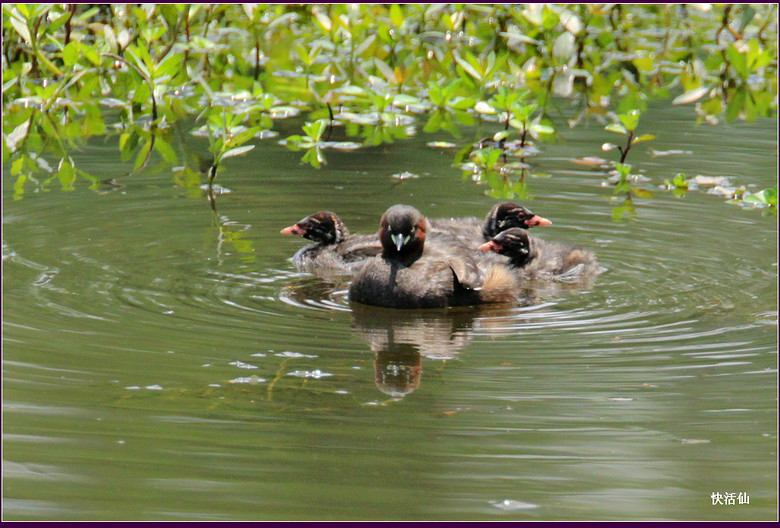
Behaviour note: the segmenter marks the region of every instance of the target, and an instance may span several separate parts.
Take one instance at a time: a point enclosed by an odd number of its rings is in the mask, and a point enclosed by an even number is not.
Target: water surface
[[[76,519],[353,520],[609,520],[776,519],[777,504],[777,219],[757,209],[743,209],[699,189],[679,198],[658,188],[652,198],[636,198],[636,218],[615,221],[603,171],[571,163],[574,158],[601,155],[600,144],[615,139],[595,122],[572,130],[561,128],[561,142],[544,146],[534,163],[551,178],[530,179],[529,208],[555,222],[539,236],[591,247],[608,270],[589,288],[543,290],[529,305],[443,311],[409,312],[349,306],[346,281],[327,281],[296,271],[288,260],[304,241],[279,235],[280,229],[319,209],[335,210],[354,232],[372,232],[388,205],[407,202],[432,217],[483,215],[495,201],[452,166],[452,151],[427,147],[426,142],[451,136],[425,136],[383,147],[327,154],[328,164],[318,171],[300,164],[300,156],[267,139],[247,157],[230,159],[218,182],[232,192],[218,196],[214,214],[201,190],[174,185],[169,166],[118,179],[123,187],[99,193],[78,184],[71,193],[53,186],[16,196],[7,166],[3,168],[3,515],[6,520]],[[628,159],[657,184],[677,173],[725,176],[754,190],[777,184],[777,121],[697,126],[689,112],[658,105],[643,115],[642,130],[659,136],[648,148],[690,153],[655,157],[639,146]],[[106,179],[128,172],[111,141],[96,140],[73,156],[77,166]],[[713,492],[749,494],[749,504],[712,506]],[[402,182],[391,176],[405,170],[420,176]],[[456,140],[463,146],[487,127]]]

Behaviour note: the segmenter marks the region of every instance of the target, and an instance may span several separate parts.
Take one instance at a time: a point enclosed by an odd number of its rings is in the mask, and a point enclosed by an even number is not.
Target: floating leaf
[[[255,145],[244,145],[246,146],[237,147],[229,150],[224,153],[221,157],[223,160],[227,158],[242,155],[250,151],[255,148]]]
[[[603,166],[608,164],[607,160],[597,157],[584,157],[580,158],[577,158],[571,161],[575,164],[590,167],[598,167]]]

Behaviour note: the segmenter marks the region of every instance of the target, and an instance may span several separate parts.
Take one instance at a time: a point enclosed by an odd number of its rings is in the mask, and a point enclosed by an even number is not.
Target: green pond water
[[[532,198],[522,202],[555,224],[535,231],[541,237],[589,246],[607,271],[586,289],[545,290],[528,306],[410,312],[349,306],[345,281],[327,281],[296,270],[288,259],[306,242],[278,231],[321,208],[336,211],[353,232],[375,232],[380,214],[393,203],[409,203],[430,217],[482,215],[496,202],[452,166],[453,151],[426,147],[431,140],[456,141],[460,147],[495,130],[465,131],[462,139],[426,134],[387,146],[347,152],[330,151],[321,171],[300,164],[301,155],[268,139],[247,156],[229,160],[217,181],[232,192],[217,196],[215,214],[201,190],[174,185],[171,167],[154,168],[124,179],[115,191],[95,192],[80,182],[68,193],[55,184],[20,194],[3,166],[3,511],[4,520],[738,520],[772,520],[777,518],[777,217],[728,203],[700,188],[681,199],[657,188],[652,198],[636,198],[637,218],[614,221],[603,171],[572,163],[581,156],[605,156],[599,145],[617,138],[592,121],[569,131],[561,121],[559,143],[542,145],[534,164],[551,178],[529,179]],[[627,160],[657,184],[677,174],[723,176],[754,191],[777,184],[777,121],[697,126],[692,111],[662,103],[644,113],[640,129],[658,139],[636,146]],[[72,156],[79,167],[103,179],[126,174],[113,140],[96,139]],[[713,505],[712,493],[747,494],[750,504]],[[297,124],[280,123],[281,137],[295,133]],[[420,176],[401,181],[391,176],[405,170]],[[205,150],[203,140],[190,138],[190,148]],[[649,149],[684,152],[652,157]]]

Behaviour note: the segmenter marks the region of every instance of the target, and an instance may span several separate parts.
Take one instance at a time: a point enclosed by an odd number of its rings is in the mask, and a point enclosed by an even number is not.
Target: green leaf
[[[145,82],[141,81],[136,86],[135,92],[133,96],[133,102],[137,104],[141,104],[149,102],[151,97],[151,93],[148,86]]]
[[[387,63],[381,59],[375,57],[374,62],[378,69],[387,80],[391,84],[396,84],[396,78],[395,73],[391,67]]]
[[[628,130],[622,125],[618,123],[613,123],[606,126],[605,129],[607,131],[613,132],[621,134],[628,134]]]
[[[14,189],[13,200],[22,200],[24,193],[24,184],[27,180],[27,175],[28,174],[24,173],[19,175],[15,182],[13,187]]]
[[[171,51],[157,64],[154,73],[154,78],[159,78],[168,75],[175,75],[176,71],[183,60],[184,56],[182,53]]]
[[[83,43],[80,47],[80,51],[87,59],[91,64],[95,66],[99,66],[101,59],[99,54],[95,46],[90,46]]]
[[[505,139],[510,135],[509,131],[504,130],[499,132],[495,133],[493,137],[493,141],[498,142]]]
[[[404,17],[401,9],[398,4],[391,4],[390,9],[390,20],[396,27],[401,28],[404,22]]]
[[[453,51],[453,56],[455,60],[462,69],[472,77],[479,82],[483,81],[483,75],[475,68],[471,64],[465,60],[457,53]]]
[[[651,134],[644,134],[637,137],[632,140],[632,144],[644,141],[654,140],[657,137]]]
[[[776,207],[778,203],[778,192],[777,187],[771,187],[755,193],[745,193],[742,199],[744,202],[771,206]]]
[[[226,142],[226,146],[237,146],[241,145],[247,141],[254,138],[263,128],[258,126],[259,127],[252,127],[234,136],[229,138]]]
[[[295,48],[296,52],[299,56],[302,62],[308,66],[312,61],[310,56],[305,46],[298,44]]]
[[[635,187],[631,189],[635,196],[641,198],[652,198],[654,193],[648,190]]]
[[[625,114],[618,114],[618,118],[628,131],[634,131],[638,124],[639,118],[641,114],[638,110],[632,110]]]
[[[46,30],[48,34],[53,34],[70,18],[71,14],[70,12],[65,12],[60,16],[53,20],[47,25],[43,24],[41,25],[46,26]]]
[[[355,56],[362,56],[373,44],[376,39],[376,34],[372,34],[363,39],[362,41],[355,51]]]
[[[315,141],[319,141],[328,123],[324,120],[319,120],[313,123],[306,123],[302,128],[309,138]]]
[[[145,142],[142,146],[136,158],[134,165],[134,170],[138,170],[144,163],[151,149],[152,143],[151,139]]]
[[[121,134],[119,143],[120,147],[120,158],[123,163],[129,160],[133,152],[138,145],[139,137],[135,132],[126,132]]]
[[[778,186],[769,188],[765,189],[760,193],[763,193],[766,203],[772,206],[778,206]]]
[[[146,47],[139,45],[131,45],[126,48],[125,55],[129,55],[132,60],[131,62],[136,65],[146,78],[152,78],[148,66],[152,64],[152,60]]]
[[[26,157],[22,156],[13,161],[11,165],[11,175],[15,176],[20,174],[22,172],[24,165],[25,158]]]
[[[58,172],[58,178],[61,184],[63,191],[73,191],[73,184],[76,178],[76,173],[69,158],[62,158],[59,165]]]
[[[315,19],[324,31],[330,32],[332,28],[332,21],[324,12],[320,10],[316,10],[314,13]]]
[[[320,168],[325,161],[325,159],[321,152],[319,148],[312,148],[308,149],[302,158],[302,161],[311,164],[312,167],[316,168]]]
[[[728,121],[730,122],[734,121],[745,108],[747,99],[747,89],[743,86],[739,86],[736,90],[732,92],[726,107],[726,116]]]
[[[540,124],[534,124],[529,127],[529,130],[541,135],[550,135],[555,133],[555,129],[551,126]]]
[[[13,27],[28,45],[32,46],[32,40],[30,32],[26,24],[22,22],[16,18],[12,15],[10,18],[10,22]]]
[[[750,75],[750,71],[748,67],[746,54],[740,52],[740,50],[732,43],[726,48],[726,55],[729,62],[736,73],[743,79],[747,79]]]
[[[465,110],[473,107],[476,103],[476,99],[467,97],[455,97],[449,101],[449,107],[455,110]]]
[[[86,114],[83,125],[82,130],[85,136],[94,135],[102,135],[105,131],[105,125],[99,108],[95,105],[90,105],[86,107]]]
[[[161,155],[165,161],[172,164],[177,162],[177,156],[174,150],[168,142],[164,140],[158,135],[155,141],[155,148]]]

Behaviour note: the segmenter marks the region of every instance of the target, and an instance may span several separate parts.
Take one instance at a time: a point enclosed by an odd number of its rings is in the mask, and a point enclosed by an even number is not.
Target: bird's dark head
[[[425,217],[414,207],[399,204],[391,207],[384,213],[380,221],[379,237],[383,247],[383,253],[387,256],[419,256],[422,252],[426,238],[427,223]]]
[[[478,248],[483,251],[492,251],[509,257],[516,266],[521,266],[527,263],[536,256],[531,246],[531,242],[529,237],[527,231],[519,228],[511,228],[503,231]]]
[[[321,211],[304,218],[295,224],[281,230],[281,234],[299,236],[323,245],[339,243],[343,241],[348,235],[348,231],[341,220],[336,214],[329,211]]]
[[[487,215],[483,232],[485,238],[490,238],[494,237],[503,231],[512,228],[518,228],[527,229],[538,226],[548,226],[553,223],[549,220],[537,215],[525,207],[512,202],[503,202],[495,205]]]

